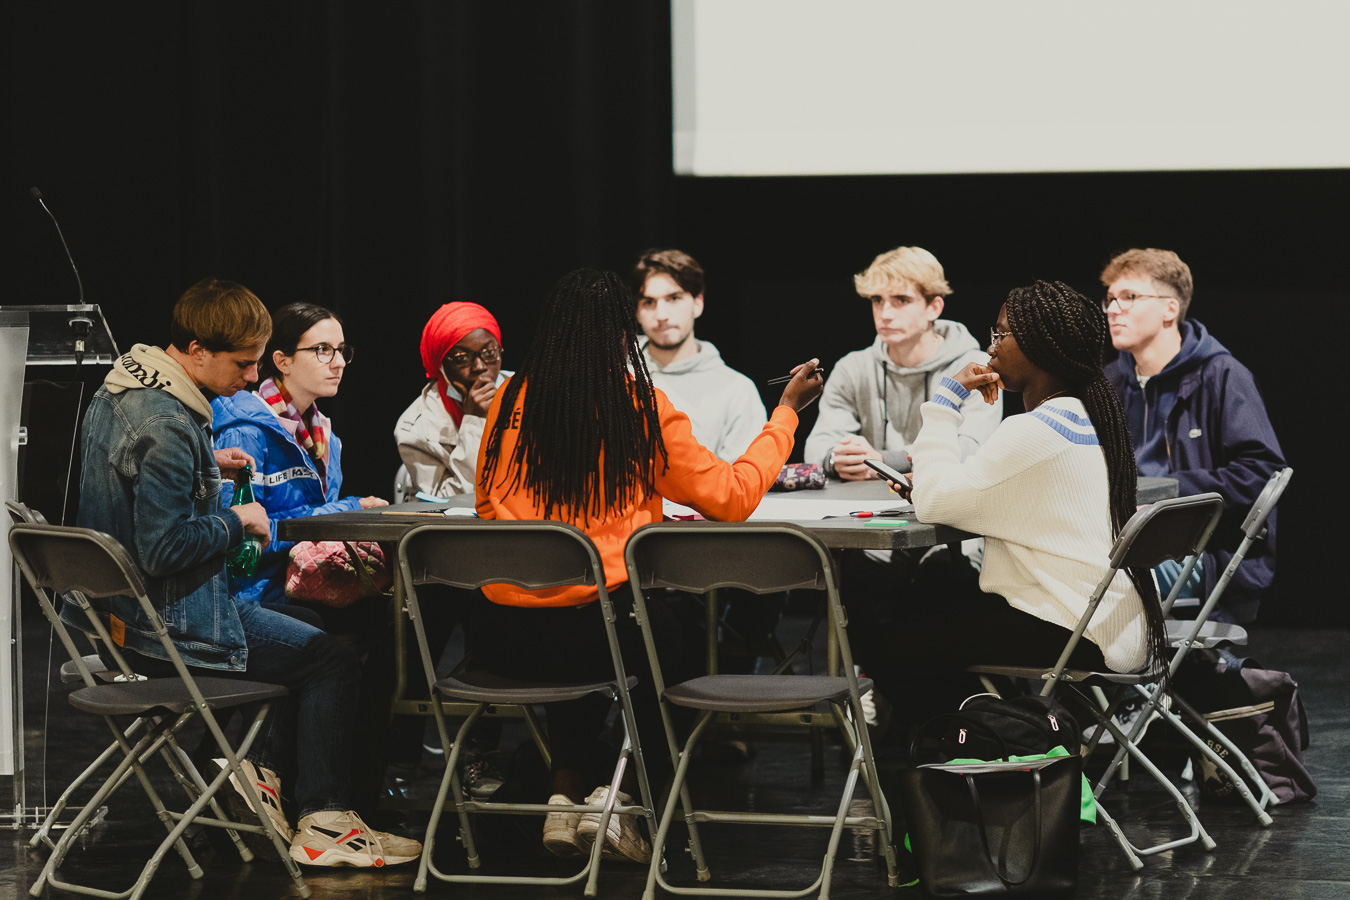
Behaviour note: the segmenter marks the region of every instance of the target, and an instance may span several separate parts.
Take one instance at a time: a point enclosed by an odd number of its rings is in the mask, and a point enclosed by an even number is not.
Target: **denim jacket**
[[[214,458],[211,424],[166,391],[149,388],[112,393],[104,386],[95,393],[82,426],[82,467],[78,525],[109,533],[123,545],[146,576],[147,594],[165,622],[175,646],[187,665],[236,671],[246,670],[247,648],[239,614],[229,593],[225,564],[225,553],[243,539],[243,525],[237,514],[220,507],[221,475]],[[133,596],[89,598],[114,637],[125,647],[150,657],[166,657],[151,623]],[[67,604],[61,614],[70,625],[89,629],[79,609]]]

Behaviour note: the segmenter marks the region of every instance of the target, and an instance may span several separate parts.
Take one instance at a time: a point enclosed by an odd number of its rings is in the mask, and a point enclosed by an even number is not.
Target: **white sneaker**
[[[369,829],[357,813],[350,811],[324,811],[301,817],[290,850],[291,858],[304,865],[319,867],[347,866],[360,867],[382,867],[410,862],[420,858],[422,847],[421,842]]]
[[[635,816],[612,814],[608,821],[602,855],[604,859],[625,860],[645,864],[650,863],[652,855],[651,846],[639,830]],[[579,838],[592,845],[599,833],[601,812],[588,812],[581,815],[576,830]],[[603,786],[594,790],[586,799],[586,805],[603,805],[608,801],[609,787]],[[624,792],[615,792],[617,804],[627,804],[632,799]]]
[[[545,816],[543,828],[543,845],[553,855],[564,858],[585,855],[589,849],[587,845],[578,835],[578,823],[581,813],[567,811],[565,812],[549,813]],[[574,806],[573,800],[562,794],[553,794],[549,799],[549,805]]]
[[[292,842],[294,834],[281,808],[280,783],[277,774],[268,768],[258,767],[246,759],[240,759],[240,766],[247,777],[252,781],[272,825],[285,843]],[[242,804],[234,796],[226,796],[226,800],[230,815],[242,824],[253,824],[256,816],[245,789],[239,782],[236,775],[230,774],[229,780]],[[212,760],[223,770],[227,768],[227,762],[223,757]],[[272,851],[271,842],[264,836],[260,836],[266,852]],[[256,853],[261,848],[254,847]]]
[[[877,727],[878,717],[874,690],[870,689],[860,695],[860,703],[863,711],[864,723],[869,726]],[[855,676],[862,677],[864,674],[859,666],[855,665]]]

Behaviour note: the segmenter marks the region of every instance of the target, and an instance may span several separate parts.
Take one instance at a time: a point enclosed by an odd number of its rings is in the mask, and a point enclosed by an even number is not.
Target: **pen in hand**
[[[791,374],[783,376],[777,377],[770,379],[765,382],[766,385],[773,385],[784,384],[790,381],[795,376]],[[825,367],[819,367],[814,371],[823,378],[826,373]]]

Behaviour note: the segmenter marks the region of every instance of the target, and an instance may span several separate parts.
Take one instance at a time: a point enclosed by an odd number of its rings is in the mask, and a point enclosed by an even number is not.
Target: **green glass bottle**
[[[254,574],[263,546],[256,536],[246,533],[241,544],[232,551],[227,558],[227,571],[233,576],[250,576]],[[240,477],[236,484],[231,506],[237,506],[255,502],[252,486],[252,467],[246,464]]]

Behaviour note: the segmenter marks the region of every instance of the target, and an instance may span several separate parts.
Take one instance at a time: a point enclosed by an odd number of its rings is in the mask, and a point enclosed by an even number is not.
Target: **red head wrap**
[[[438,389],[443,403],[458,427],[462,419],[463,411],[461,405],[446,394],[446,380],[441,369],[441,364],[446,354],[469,333],[477,329],[485,329],[501,344],[500,326],[490,312],[479,304],[470,302],[452,302],[442,306],[434,313],[424,328],[420,347],[422,360],[427,377],[438,381]]]

